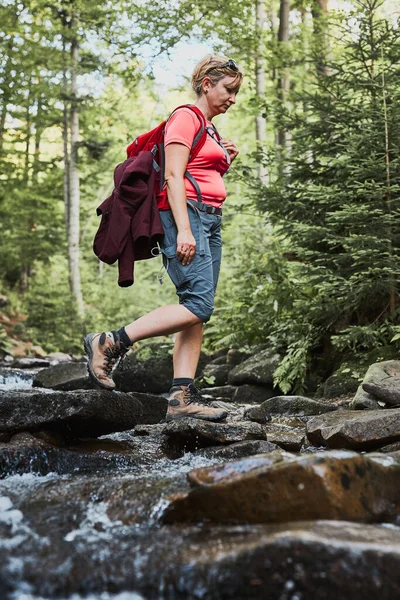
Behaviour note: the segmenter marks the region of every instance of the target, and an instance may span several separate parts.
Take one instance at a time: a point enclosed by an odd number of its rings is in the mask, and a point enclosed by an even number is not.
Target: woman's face
[[[236,96],[239,91],[237,85],[234,88],[233,84],[236,78],[230,76],[226,76],[220,80],[213,86],[207,77],[204,81],[204,91],[207,91],[206,98],[211,112],[214,116],[218,114],[225,113],[236,101]]]

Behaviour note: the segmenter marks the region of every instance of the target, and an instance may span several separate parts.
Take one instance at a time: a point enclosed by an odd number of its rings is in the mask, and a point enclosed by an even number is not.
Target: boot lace
[[[128,350],[124,345],[120,343],[120,345],[115,344],[114,346],[106,348],[104,351],[105,359],[104,366],[104,370],[108,376],[110,375],[118,359],[121,358],[121,364]]]
[[[189,384],[184,391],[183,400],[186,405],[191,404],[208,405],[211,403],[202,396],[200,390],[193,384]]]

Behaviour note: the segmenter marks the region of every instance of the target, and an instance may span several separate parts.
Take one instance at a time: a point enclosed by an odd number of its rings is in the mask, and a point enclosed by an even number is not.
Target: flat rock
[[[380,408],[376,398],[366,391],[363,384],[370,383],[380,385],[384,382],[393,377],[400,376],[400,361],[396,360],[390,360],[371,364],[368,369],[361,385],[359,386],[350,408],[357,410],[362,409],[375,410]]]
[[[390,405],[400,405],[400,376],[393,376],[383,381],[379,384],[371,382],[364,382],[362,385],[364,391],[371,395],[377,400],[381,400]]]
[[[280,356],[269,349],[266,349],[245,360],[245,361],[235,367],[229,372],[228,379],[228,383],[232,385],[251,384],[265,385],[273,387],[273,373],[278,366],[280,361]]]
[[[37,358],[23,357],[25,358],[20,358],[13,360],[12,364],[12,368],[19,369],[25,369],[42,368],[49,367],[51,363],[51,360],[46,358]]]
[[[258,408],[257,413],[258,417],[262,413],[266,415],[277,415],[310,416],[322,414],[337,410],[337,406],[327,403],[320,402],[301,396],[276,396],[265,401]],[[246,417],[251,418],[253,408],[246,412]]]
[[[271,387],[267,387],[259,385],[244,384],[237,387],[235,393],[232,400],[236,403],[261,403],[270,398],[274,396],[275,394]]]
[[[239,422],[235,423],[216,423],[189,418],[169,422],[163,429],[162,433],[168,437],[170,443],[175,445],[184,446],[187,451],[192,451],[201,447],[205,447],[218,444],[225,445],[247,440],[266,440],[266,435],[262,426],[254,423]]]
[[[0,433],[15,433],[21,431],[33,432],[42,429],[60,433],[68,438],[79,437],[96,437],[109,433],[131,429],[139,422],[144,414],[149,418],[149,406],[143,409],[142,402],[133,396],[117,392],[94,390],[85,391],[81,390],[72,392],[55,392],[51,393],[37,392],[13,392],[3,393],[0,397]],[[165,417],[167,402],[164,398],[152,405],[160,420]]]
[[[33,387],[40,387],[57,390],[70,391],[84,389],[93,389],[96,387],[88,375],[86,364],[81,362],[65,362],[41,370],[35,377],[33,381]]]
[[[276,453],[255,456],[191,471],[187,477],[193,489],[173,497],[163,516],[163,522],[199,522],[276,523],[294,520],[325,519],[371,522],[384,519],[394,520],[400,508],[398,490],[400,483],[400,464],[388,455],[361,455],[348,451],[330,451],[279,460]]]
[[[400,409],[384,409],[375,411],[351,411],[343,410],[315,417],[308,421],[306,428],[309,441],[316,446],[325,446],[331,448],[339,448],[360,450],[372,450],[382,447],[400,440]]]
[[[277,425],[267,425],[264,429],[267,435],[268,440],[272,443],[275,444],[281,448],[290,452],[300,452],[304,444],[306,437],[305,425],[301,427],[290,428]]]
[[[227,446],[219,446],[201,449],[196,451],[196,455],[203,456],[207,458],[226,459],[226,460],[237,459],[262,453],[268,453],[280,450],[279,446],[268,441],[260,440],[249,440],[231,444]]]

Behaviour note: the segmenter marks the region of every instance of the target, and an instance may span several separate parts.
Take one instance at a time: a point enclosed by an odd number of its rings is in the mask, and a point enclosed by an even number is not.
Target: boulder
[[[298,520],[320,519],[371,522],[381,519],[394,520],[400,508],[398,489],[400,482],[400,463],[387,455],[362,456],[351,451],[329,451],[304,456],[280,459],[277,453],[258,455],[240,460],[202,468],[189,472],[188,479],[192,487],[190,491],[176,495],[164,512],[163,521],[167,523],[186,522],[195,522],[280,523]]]
[[[96,385],[89,377],[86,364],[81,362],[65,362],[43,369],[35,375],[33,382],[33,387],[41,387],[50,389],[66,391],[95,389]]]
[[[351,404],[351,408],[355,410],[364,409],[375,410],[380,408],[376,398],[369,393],[364,388],[364,384],[368,383],[380,385],[384,382],[386,383],[389,378],[400,376],[400,361],[396,360],[389,360],[385,361],[374,363],[369,367],[361,385],[359,387]]]
[[[328,399],[355,393],[357,391],[359,384],[359,380],[349,374],[340,372],[332,374],[325,382],[324,385],[323,397]]]
[[[0,433],[15,433],[21,431],[33,432],[44,429],[54,432],[59,432],[67,438],[86,437],[96,437],[108,433],[130,429],[140,422],[143,414],[149,420],[149,406],[152,405],[159,421],[165,417],[167,405],[167,401],[163,398],[154,404],[151,403],[144,409],[141,401],[134,396],[118,392],[103,391],[85,391],[81,390],[72,392],[55,392],[51,393],[37,392],[13,392],[3,393],[0,397]],[[151,420],[154,422],[155,414]]]
[[[238,403],[261,403],[270,398],[274,396],[275,394],[272,388],[259,385],[244,384],[237,387],[235,393],[233,397],[233,402]]]
[[[262,426],[254,423],[239,422],[233,423],[216,423],[190,418],[186,418],[175,421],[171,421],[163,427],[162,433],[167,436],[169,443],[175,447],[179,447],[183,448],[187,451],[193,451],[201,447],[206,447],[218,444],[225,445],[247,440],[266,440],[266,435]]]
[[[209,382],[210,387],[219,386],[226,386],[228,379],[228,373],[233,368],[229,365],[223,364],[213,364],[209,363],[204,367],[202,376],[203,386]]]
[[[248,358],[249,357],[249,353],[238,349],[230,348],[232,349],[229,349],[226,355],[226,362],[233,367],[238,365]]]
[[[298,396],[274,396],[274,397],[266,400],[258,407],[256,407],[247,411],[246,416],[251,419],[254,410],[257,409],[256,413],[258,417],[262,414],[269,415],[282,415],[305,416],[310,416],[322,414],[338,410],[335,405],[310,399],[306,397]]]
[[[316,446],[324,446],[332,448],[354,449],[359,451],[376,449],[400,440],[400,409],[382,409],[375,411],[352,411],[342,410],[315,417],[308,421],[306,428],[309,441]]]
[[[268,441],[260,440],[250,440],[246,441],[238,442],[225,446],[213,446],[208,448],[204,448],[196,451],[195,454],[201,456],[212,459],[223,459],[228,460],[237,459],[257,454],[274,452],[275,451],[280,451],[279,446]]]
[[[232,369],[228,376],[228,383],[232,385],[252,384],[259,385],[264,385],[273,387],[273,374],[279,364],[280,356],[269,349],[266,349],[252,356]]]
[[[12,364],[12,368],[19,369],[28,369],[41,368],[43,369],[50,366],[51,362],[48,358],[32,358],[26,357],[24,358],[20,358],[13,360]]]
[[[394,376],[386,379],[379,384],[371,382],[364,382],[362,385],[363,390],[374,397],[377,401],[382,401],[386,404],[391,405],[400,405],[400,376]]]

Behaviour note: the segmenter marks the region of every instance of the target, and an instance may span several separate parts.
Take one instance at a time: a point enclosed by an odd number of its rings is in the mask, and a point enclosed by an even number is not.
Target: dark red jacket
[[[95,237],[93,248],[99,259],[108,264],[113,264],[118,258],[119,276],[118,283],[122,288],[132,285],[134,281],[134,261],[150,258],[154,256],[151,251],[161,239],[164,233],[154,192],[154,182],[155,172],[153,166],[153,155],[147,151],[143,151],[137,156],[126,160],[117,166],[114,171],[114,192],[97,209],[97,214],[102,216],[101,222]]]

